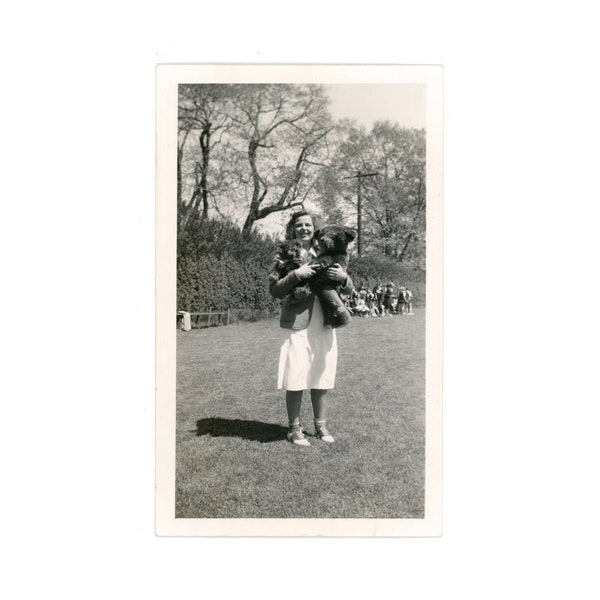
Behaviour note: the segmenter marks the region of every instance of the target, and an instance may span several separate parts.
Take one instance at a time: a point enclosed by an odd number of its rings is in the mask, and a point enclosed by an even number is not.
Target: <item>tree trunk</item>
[[[411,232],[407,237],[402,249],[398,257],[399,262],[403,262],[404,259],[408,249],[414,237],[414,233]]]
[[[257,219],[260,205],[266,194],[267,191],[265,187],[261,195],[261,181],[256,164],[256,156],[258,145],[258,141],[251,139],[248,146],[248,158],[251,168],[253,185],[252,198],[248,214],[242,229],[242,231],[246,236],[251,230],[254,223]]]

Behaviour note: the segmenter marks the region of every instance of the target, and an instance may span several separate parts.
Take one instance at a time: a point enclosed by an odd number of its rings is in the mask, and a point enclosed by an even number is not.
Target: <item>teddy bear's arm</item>
[[[344,285],[340,287],[340,292],[346,294],[350,294],[354,288],[354,285],[352,280],[350,276],[346,273],[347,276],[346,281]]]

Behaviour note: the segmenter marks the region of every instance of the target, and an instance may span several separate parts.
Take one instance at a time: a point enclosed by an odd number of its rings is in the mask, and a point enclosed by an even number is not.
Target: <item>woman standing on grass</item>
[[[323,312],[318,298],[308,285],[298,286],[301,281],[307,280],[315,274],[315,270],[307,262],[319,252],[314,238],[315,221],[310,212],[301,211],[293,214],[286,227],[286,239],[300,241],[302,251],[303,264],[280,279],[276,270],[270,275],[270,292],[274,298],[285,298],[282,308],[280,326],[286,330],[280,353],[278,372],[278,389],[286,389],[286,404],[289,427],[287,439],[298,446],[311,446],[301,430],[300,417],[303,390],[309,390],[314,414],[315,436],[327,443],[333,443],[334,439],[326,427],[326,392],[334,387],[337,365],[337,343],[335,330],[324,326]],[[354,284],[339,264],[334,264],[326,270],[328,278],[342,284],[341,292],[348,293],[352,291]]]

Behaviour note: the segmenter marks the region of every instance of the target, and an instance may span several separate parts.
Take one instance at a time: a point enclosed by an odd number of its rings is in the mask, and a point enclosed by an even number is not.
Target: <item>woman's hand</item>
[[[327,276],[329,280],[345,283],[347,279],[347,273],[343,269],[340,264],[335,263],[329,267],[326,271]]]
[[[300,280],[304,280],[302,279],[307,279],[313,276],[315,272],[314,268],[308,264],[304,264],[294,271]]]

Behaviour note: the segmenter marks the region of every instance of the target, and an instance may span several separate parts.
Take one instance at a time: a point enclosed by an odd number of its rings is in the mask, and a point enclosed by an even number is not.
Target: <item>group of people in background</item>
[[[406,286],[400,286],[396,291],[394,283],[390,282],[386,284],[381,283],[374,286],[371,291],[362,285],[352,290],[351,294],[341,294],[342,299],[350,312],[355,316],[370,317],[380,317],[398,315],[413,315],[412,306],[413,294]]]

